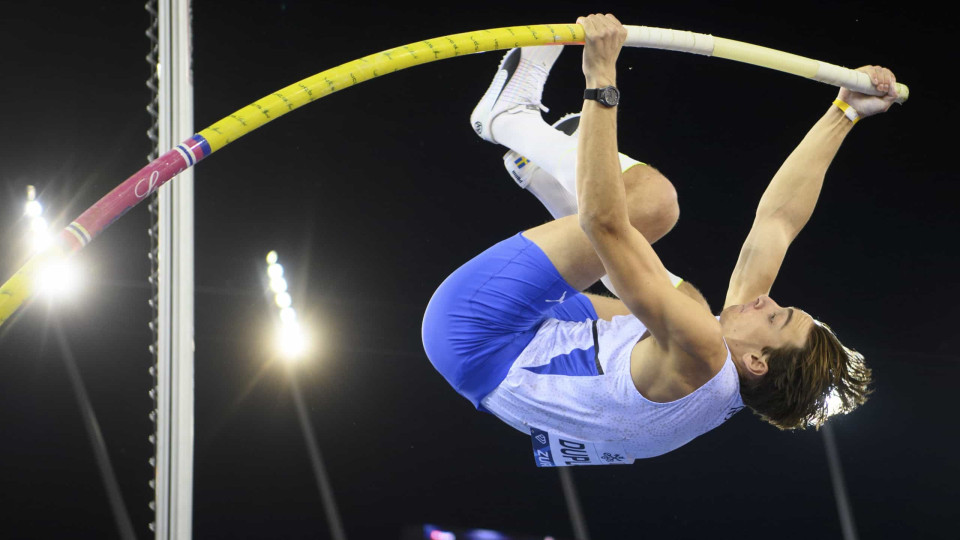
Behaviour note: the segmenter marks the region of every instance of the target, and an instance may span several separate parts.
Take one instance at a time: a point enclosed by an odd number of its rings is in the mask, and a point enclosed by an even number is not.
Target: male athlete
[[[673,228],[679,213],[673,185],[656,170],[617,152],[616,61],[627,32],[612,15],[593,15],[577,20],[585,29],[582,69],[587,83],[581,116],[564,118],[553,129],[541,120],[542,88],[561,47],[542,46],[509,51],[470,120],[480,137],[510,147],[504,161],[515,180],[538,197],[557,219],[509,238],[472,259],[446,279],[433,296],[424,316],[423,341],[431,362],[462,396],[531,437],[538,466],[626,463],[666,453],[717,427],[745,405],[781,430],[821,425],[827,418],[827,397],[835,396],[845,413],[865,401],[871,374],[859,354],[843,346],[828,328],[797,307],[784,308],[767,296],[790,244],[811,216],[829,164],[856,121],[886,111],[896,98],[894,74],[880,67],[861,68],[884,95],[876,98],[845,89],[782,165],[764,193],[730,281],[723,310],[715,317],[698,291],[667,271],[650,245]],[[603,277],[619,299],[580,293]]]

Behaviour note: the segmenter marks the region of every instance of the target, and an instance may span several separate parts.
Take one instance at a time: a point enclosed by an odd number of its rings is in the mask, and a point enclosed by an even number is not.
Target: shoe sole
[[[553,124],[553,127],[569,136],[574,136],[579,127],[580,115],[582,113],[569,113]]]

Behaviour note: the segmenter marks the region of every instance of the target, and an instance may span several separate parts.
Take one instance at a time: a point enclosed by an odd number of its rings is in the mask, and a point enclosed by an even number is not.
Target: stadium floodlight
[[[63,259],[51,262],[41,269],[38,275],[38,291],[51,299],[68,299],[74,297],[80,289],[82,281],[82,272],[78,264],[73,259]]]
[[[270,251],[266,257],[269,288],[274,295],[274,303],[279,309],[279,317],[280,323],[277,328],[277,347],[282,356],[289,361],[298,360],[304,356],[308,348],[308,340],[305,332],[298,320],[296,312],[292,306],[293,300],[288,290],[288,283],[284,277],[283,267],[278,263],[279,257],[276,251]]]
[[[38,215],[31,218],[29,226],[31,232],[35,233],[39,233],[46,232],[48,228],[48,225],[45,219]]]
[[[282,324],[279,329],[278,336],[279,336],[278,345],[284,357],[290,360],[296,360],[301,358],[306,349],[306,338],[301,328],[298,324]]]
[[[296,313],[292,307],[289,307],[281,309],[280,314],[281,324],[287,325],[296,324],[297,320]]]
[[[282,309],[290,307],[292,304],[292,298],[290,294],[286,292],[282,292],[275,295],[275,302],[278,307]]]
[[[47,249],[53,244],[53,236],[46,230],[35,230],[30,232],[28,239],[30,247],[32,253],[38,253]]]
[[[27,199],[24,206],[24,216],[28,219],[27,230],[27,240],[31,254],[36,254],[48,248],[52,243],[53,238],[49,231],[47,221],[42,217],[43,207],[40,202],[36,199],[36,190],[34,186],[28,184],[27,189]]]
[[[27,195],[27,200],[25,206],[24,214],[30,218],[39,217],[42,213],[42,205],[36,199],[36,188],[32,185],[28,185],[26,189]]]
[[[287,291],[287,283],[285,279],[281,277],[270,279],[269,286],[271,290],[275,293],[283,293]]]
[[[59,258],[47,261],[44,266],[39,269],[37,276],[36,286],[39,293],[51,299],[67,299],[76,295],[80,288],[82,280],[82,273],[79,266],[74,260],[67,258]],[[28,185],[26,189],[26,201],[24,207],[24,216],[29,220],[27,224],[26,237],[31,254],[36,254],[46,250],[53,244],[54,237],[49,230],[49,226],[43,215],[43,206],[36,198],[36,188],[32,185]]]
[[[28,200],[25,206],[24,215],[31,218],[39,217],[42,213],[43,208],[40,202],[35,200]]]

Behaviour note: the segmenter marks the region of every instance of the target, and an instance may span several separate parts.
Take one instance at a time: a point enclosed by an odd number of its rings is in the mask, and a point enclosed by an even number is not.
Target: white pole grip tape
[[[777,50],[738,41],[693,32],[651,27],[626,25],[627,33],[626,46],[667,50],[719,57],[767,68],[800,76],[835,86],[848,88],[855,91],[870,95],[880,95],[871,82],[870,78],[867,74],[839,66]],[[897,82],[898,97],[896,102],[903,103],[909,98],[909,87]]]

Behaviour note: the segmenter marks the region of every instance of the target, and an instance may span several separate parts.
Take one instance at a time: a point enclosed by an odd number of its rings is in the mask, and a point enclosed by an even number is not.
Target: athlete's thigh
[[[524,232],[524,236],[535,244],[544,252],[560,274],[571,286],[578,290],[584,290],[602,277],[605,273],[603,265],[586,235],[580,227],[577,215],[571,215],[533,228]]]

